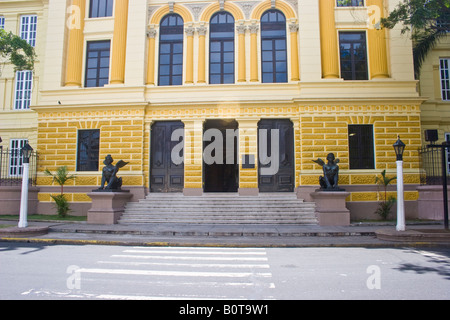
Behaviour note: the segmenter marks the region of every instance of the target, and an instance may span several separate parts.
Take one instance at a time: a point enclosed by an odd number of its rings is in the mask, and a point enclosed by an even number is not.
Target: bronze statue
[[[113,159],[111,155],[107,155],[103,162],[105,165],[102,171],[102,178],[101,185],[98,191],[105,190],[103,191],[119,192],[123,190],[121,190],[122,182],[122,178],[118,178],[116,175],[120,168],[122,168],[129,163],[122,160],[119,160],[116,165],[112,165]],[[107,184],[106,186],[105,188],[105,184]]]
[[[339,173],[339,167],[337,164],[339,163],[339,159],[336,159],[334,153],[329,153],[327,156],[327,164],[322,159],[318,158],[317,160],[312,161],[322,166],[324,175],[319,178],[319,182],[321,187],[320,191],[343,191],[345,190],[338,187]]]

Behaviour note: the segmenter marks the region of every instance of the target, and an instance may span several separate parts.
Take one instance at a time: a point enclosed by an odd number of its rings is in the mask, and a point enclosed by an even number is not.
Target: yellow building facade
[[[5,1],[0,6],[0,28],[8,32],[11,31],[15,34],[20,35],[24,38],[36,49],[37,58],[34,72],[15,72],[13,66],[5,61],[1,61],[0,72],[0,136],[2,140],[2,147],[10,149],[18,141],[28,140],[30,144],[37,146],[37,114],[29,106],[37,104],[39,93],[39,89],[43,63],[42,58],[45,54],[44,46],[45,40],[45,34],[47,30],[47,20],[44,1]]]
[[[446,36],[439,41],[427,57],[423,63],[420,74],[420,93],[426,100],[422,106],[422,125],[424,130],[438,130],[438,143],[450,140],[450,116],[449,112],[450,104],[450,96],[448,95],[449,87],[449,78],[450,46],[450,37]],[[424,140],[424,144],[429,143]]]
[[[91,200],[86,194],[100,185],[102,162],[109,153],[114,159],[129,162],[120,172],[124,188],[132,191],[135,202],[150,192],[181,192],[188,196],[216,192],[229,192],[241,195],[256,195],[267,192],[296,192],[299,197],[310,200],[309,193],[318,188],[322,168],[312,161],[332,153],[340,160],[340,186],[351,192],[346,202],[353,219],[376,217],[373,213],[379,197],[374,181],[383,169],[395,175],[395,154],[392,146],[399,134],[406,146],[404,165],[408,214],[414,217],[419,179],[419,161],[417,149],[421,146],[421,99],[417,91],[413,73],[411,43],[398,29],[386,30],[378,28],[379,19],[397,5],[398,0],[336,1],[257,0],[239,1],[76,0],[68,1],[47,0],[34,10],[38,15],[39,60],[35,78],[33,100],[28,111],[19,115],[9,104],[3,103],[2,116],[11,113],[15,119],[29,114],[36,129],[30,143],[39,152],[38,179],[39,213],[51,212],[51,194],[59,191],[42,172],[66,165],[77,178],[65,188],[76,214],[86,214]],[[227,151],[220,156],[211,147],[222,145]],[[3,91],[8,93],[8,81],[2,80]],[[173,155],[184,160],[174,164]],[[269,146],[260,143],[266,138],[270,141]],[[219,160],[211,165],[207,157]],[[184,136],[175,135],[181,127]],[[1,4],[0,15],[5,11]],[[268,170],[276,164],[275,171]]]

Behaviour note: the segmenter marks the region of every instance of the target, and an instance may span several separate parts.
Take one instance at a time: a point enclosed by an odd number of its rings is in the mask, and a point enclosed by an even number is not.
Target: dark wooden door
[[[267,135],[267,156],[274,157],[271,153],[272,147],[273,145],[277,155],[278,153],[278,168],[276,171],[272,163],[261,164],[261,155],[258,157],[259,161],[258,169],[259,177],[259,192],[290,192],[294,191],[295,177],[295,162],[293,125],[291,121],[287,119],[262,119],[258,125],[258,144],[261,140],[261,134],[265,134],[265,131],[261,131],[260,129],[266,129]],[[279,136],[278,141],[272,141],[272,130],[278,130]],[[272,164],[273,174],[263,174],[262,168],[270,168]]]
[[[184,128],[184,124],[180,121],[171,121],[165,122],[163,121],[154,123],[151,131],[150,178],[150,188],[151,192],[182,192],[184,185],[184,162],[180,163],[177,160],[175,164],[171,158],[171,153],[174,147],[179,144],[183,140],[175,141],[171,141],[172,133],[177,129]]]

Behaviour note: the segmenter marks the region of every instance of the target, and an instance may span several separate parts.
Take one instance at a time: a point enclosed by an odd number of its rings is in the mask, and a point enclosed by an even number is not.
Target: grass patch
[[[5,228],[13,227],[13,225],[10,225],[0,224],[0,229]]]
[[[88,217],[84,216],[72,216],[68,215],[64,217],[62,217],[58,215],[40,215],[37,214],[33,215],[28,215],[27,218],[28,221],[81,221],[86,221]],[[17,215],[0,215],[0,220],[19,220],[19,216]]]

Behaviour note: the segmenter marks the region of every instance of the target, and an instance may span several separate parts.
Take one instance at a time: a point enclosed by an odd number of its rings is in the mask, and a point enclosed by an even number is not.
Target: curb
[[[412,229],[404,231],[399,231],[388,229],[382,229],[375,232],[378,239],[388,241],[423,241],[445,243],[450,243],[450,231],[445,229],[441,230],[435,229]]]
[[[301,230],[289,228],[278,228],[274,226],[263,228],[254,227],[235,229],[231,227],[217,229],[208,227],[200,228],[189,226],[170,226],[162,228],[146,229],[131,226],[127,227],[93,226],[71,224],[67,225],[55,224],[40,225],[35,224],[26,228],[19,228],[15,226],[0,229],[0,241],[7,242],[21,242],[53,245],[57,244],[84,245],[150,246],[207,247],[254,247],[279,248],[296,247],[300,248],[313,247],[321,248],[330,247],[340,247],[344,248],[355,247],[379,248],[412,246],[419,247],[450,247],[450,231],[429,225],[422,228],[417,225],[407,231],[399,232],[392,226],[377,226],[381,228],[347,228],[326,229],[309,228]]]
[[[174,236],[183,237],[251,237],[264,237],[273,238],[282,237],[286,238],[301,237],[339,237],[362,236],[376,236],[375,231],[295,231],[291,232],[283,231],[254,231],[250,230],[246,231],[232,231],[228,230],[222,231],[210,230],[212,231],[190,230],[178,230],[174,229],[156,230],[120,230],[106,229],[102,230],[52,227],[50,227],[50,232],[69,234],[69,233],[82,234],[115,235],[120,236],[124,235],[143,236],[153,236],[170,237]]]
[[[49,231],[49,227],[28,227],[24,228],[14,227],[7,227],[9,228],[4,228],[0,229],[0,237],[3,238],[18,238],[16,237],[23,238],[32,237],[46,235]]]
[[[418,241],[403,241],[391,242],[369,243],[348,243],[322,244],[318,243],[306,244],[299,243],[295,244],[239,243],[226,243],[222,242],[214,243],[184,242],[159,242],[131,241],[109,240],[90,240],[68,239],[24,238],[19,238],[7,237],[5,238],[0,238],[0,241],[14,243],[31,243],[51,245],[94,245],[117,246],[135,246],[158,247],[222,247],[245,248],[350,248],[354,247],[371,248],[391,248],[416,247],[450,247],[450,242]]]

